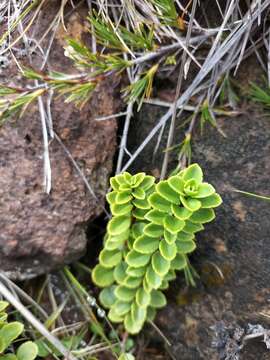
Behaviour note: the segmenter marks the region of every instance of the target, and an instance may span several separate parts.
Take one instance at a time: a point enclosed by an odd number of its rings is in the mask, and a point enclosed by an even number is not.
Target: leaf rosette
[[[195,234],[204,229],[203,224],[212,221],[215,217],[214,208],[222,203],[221,197],[217,194],[213,186],[203,181],[203,173],[198,164],[193,164],[177,174],[155,184],[155,178],[144,173],[139,173],[133,176],[126,172],[110,179],[112,191],[106,196],[113,216],[107,226],[107,231],[104,241],[104,247],[99,256],[99,262],[93,270],[92,277],[95,284],[103,288],[100,294],[100,300],[104,307],[109,309],[108,317],[112,322],[123,323],[127,331],[132,334],[138,333],[146,321],[153,320],[158,309],[166,305],[166,298],[162,291],[169,287],[169,282],[176,278],[176,271],[184,271],[186,278],[190,283],[194,282],[188,257],[196,248]]]

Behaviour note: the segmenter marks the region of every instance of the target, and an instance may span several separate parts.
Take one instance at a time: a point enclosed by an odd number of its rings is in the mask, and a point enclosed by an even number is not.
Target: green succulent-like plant
[[[132,334],[138,333],[142,328],[145,322],[154,318],[157,309],[163,307],[167,302],[162,290],[167,289],[171,280],[175,279],[177,270],[183,270],[188,280],[193,277],[187,255],[196,249],[195,233],[204,229],[203,224],[211,221],[216,217],[213,209],[222,203],[221,197],[216,193],[213,186],[203,181],[203,173],[198,164],[193,164],[176,175],[172,176],[155,184],[155,178],[144,173],[139,173],[133,176],[126,172],[110,179],[112,190],[107,197],[113,217],[108,223],[106,235],[104,241],[104,247],[99,256],[99,262],[93,270],[92,277],[95,284],[103,288],[100,294],[100,300],[104,307],[109,309],[108,317],[113,322],[123,322],[126,330]]]
[[[0,360],[33,360],[37,357],[38,349],[36,344],[31,341],[27,341],[21,344],[17,349],[16,354],[9,351],[12,345],[18,338],[22,333],[24,329],[24,325],[17,321],[12,322],[8,322],[8,316],[5,310],[9,306],[8,302],[4,301],[0,301]]]

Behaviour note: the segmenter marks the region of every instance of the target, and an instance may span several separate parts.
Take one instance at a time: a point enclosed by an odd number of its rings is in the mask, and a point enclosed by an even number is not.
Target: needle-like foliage
[[[266,109],[270,109],[270,88],[268,88],[264,89],[260,87],[253,83],[251,85],[251,89],[250,94],[253,101],[257,103],[262,104]]]
[[[162,22],[164,24],[172,26],[179,26],[178,19],[179,16],[176,9],[175,2],[172,0],[153,0],[153,3],[158,11],[158,15]]]

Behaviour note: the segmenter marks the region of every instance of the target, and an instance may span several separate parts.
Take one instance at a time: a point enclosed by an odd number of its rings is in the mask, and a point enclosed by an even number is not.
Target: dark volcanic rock
[[[96,117],[113,114],[117,108],[115,79],[100,85],[93,95],[90,102],[79,111],[73,104],[64,103],[63,99],[56,99],[52,106],[52,116],[54,129],[90,183],[96,196],[97,200],[87,190],[82,179],[59,143],[56,139],[51,141],[49,147],[52,175],[52,192],[48,195],[43,192],[43,143],[40,117],[36,105],[28,108],[22,118],[6,122],[0,129],[0,228],[0,269],[12,278],[19,279],[28,278],[49,271],[79,258],[85,251],[87,239],[85,233],[86,224],[101,213],[116,144],[116,121],[112,119],[105,121],[96,121]],[[65,32],[60,25],[47,65],[54,70],[71,73],[76,73],[70,62],[64,55],[64,37],[71,36],[80,40],[87,31],[83,23],[88,9],[84,9],[82,18],[76,13],[71,13],[70,17],[65,19],[69,33]],[[37,39],[44,33],[61,5],[61,1],[51,1],[49,5],[43,8],[35,31]],[[1,74],[1,82],[21,84],[22,80],[16,75],[18,71],[12,63]],[[37,69],[43,59],[37,54],[33,54],[33,66]],[[27,57],[20,60],[28,64]]]
[[[192,262],[200,275],[196,289],[186,289],[181,273],[168,292],[169,304],[160,313],[157,320],[158,325],[172,343],[170,350],[176,360],[209,360],[220,359],[217,349],[213,347],[214,331],[210,328],[222,320],[228,327],[237,329],[239,325],[245,330],[249,324],[260,324],[270,329],[269,317],[270,281],[270,248],[269,244],[270,224],[270,203],[234,192],[237,189],[268,195],[270,194],[269,176],[270,170],[270,144],[269,140],[270,128],[269,117],[249,108],[246,114],[233,118],[219,118],[219,125],[226,137],[221,136],[214,128],[206,128],[203,136],[196,135],[193,144],[193,161],[199,163],[203,168],[206,180],[213,184],[221,195],[224,202],[217,212],[216,221],[206,226],[206,230],[197,236],[198,250],[192,257]],[[134,147],[138,145],[158,120],[163,111],[153,106],[146,106],[134,124],[132,139]],[[140,170],[157,173],[161,166],[163,156],[160,151],[154,160],[152,154],[155,145],[153,141],[134,165],[135,171]],[[259,339],[248,343],[240,352],[240,360],[270,359],[270,353]],[[175,141],[179,143],[184,134],[177,130]],[[171,155],[171,170],[176,166],[176,156]]]

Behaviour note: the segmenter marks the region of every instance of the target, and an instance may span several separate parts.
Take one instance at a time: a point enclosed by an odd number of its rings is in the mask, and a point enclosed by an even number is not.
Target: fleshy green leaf
[[[115,296],[121,301],[128,302],[132,301],[135,296],[136,292],[136,289],[132,288],[129,288],[125,286],[121,285],[120,285],[116,287],[115,292]]]
[[[143,234],[143,230],[146,224],[145,222],[136,222],[132,227],[132,236],[135,238],[137,238]]]
[[[165,281],[171,281],[175,279],[176,279],[176,275],[175,270],[170,270],[166,275],[164,278]]]
[[[150,255],[148,254],[143,254],[135,250],[131,250],[127,256],[126,259],[127,264],[132,267],[138,268],[144,266],[148,263],[150,259]]]
[[[136,268],[132,267],[128,267],[126,271],[127,274],[133,277],[141,277],[145,274],[146,268],[147,267],[142,267]]]
[[[146,318],[146,313],[147,313],[145,308],[143,307],[139,307],[136,302],[133,302],[131,306],[131,316],[134,322],[141,323],[143,324]]]
[[[185,254],[193,252],[196,248],[196,246],[195,242],[191,240],[192,241],[176,241],[177,251],[181,254]]]
[[[122,247],[124,242],[124,241],[121,240],[117,242],[116,241],[112,241],[109,239],[107,240],[106,241],[104,245],[105,249],[110,251],[118,249]]]
[[[13,322],[11,322],[3,326],[0,330],[0,338],[4,340],[5,348],[5,349],[23,332],[24,327],[22,323],[15,321]]]
[[[180,198],[182,203],[186,209],[192,212],[199,210],[199,209],[201,206],[201,202],[197,199],[190,198],[186,198],[182,196]]]
[[[151,293],[151,297],[150,306],[156,308],[161,308],[165,306],[167,302],[166,299],[166,298],[162,292],[157,290],[153,290]]]
[[[100,264],[104,267],[110,268],[114,267],[120,263],[122,258],[122,255],[120,251],[118,250],[111,250],[103,249],[100,254],[99,257]]]
[[[189,197],[196,197],[194,196],[198,194],[198,191],[199,185],[195,179],[191,179],[186,182],[185,183],[184,190],[185,194]]]
[[[147,269],[146,273],[146,277],[145,279],[148,285],[148,288],[150,289],[146,289],[144,290],[154,289],[158,289],[162,282],[162,276],[161,276],[155,272],[151,264],[150,264]]]
[[[168,183],[171,188],[176,192],[179,194],[184,195],[183,188],[184,190],[184,181],[181,177],[176,175],[177,176],[172,176],[168,179]]]
[[[133,197],[137,199],[141,200],[145,199],[146,194],[145,194],[144,190],[139,187],[137,188],[135,188],[132,193]]]
[[[133,236],[130,236],[129,240],[128,238],[127,246],[128,250],[132,250],[133,248],[133,246],[135,239]]]
[[[161,196],[168,201],[179,206],[180,202],[179,194],[172,189],[173,188],[169,186],[168,181],[164,180],[166,181],[161,181],[160,183],[156,185],[156,190],[160,196]]]
[[[134,243],[134,249],[139,252],[145,254],[151,254],[156,250],[158,249],[159,244],[159,240],[156,238],[150,237],[146,235],[143,235],[136,239],[136,240]]]
[[[132,184],[133,177],[130,173],[126,172],[125,172],[122,174],[124,179],[126,183],[131,184]]]
[[[147,175],[143,172],[139,173],[138,173],[132,177],[132,187],[135,188],[139,186],[139,184],[141,188],[142,187],[142,183],[146,176]]]
[[[117,300],[114,305],[113,307],[116,314],[119,314],[119,316],[123,316],[127,314],[130,310],[131,306],[131,303],[129,302],[125,302],[118,300]]]
[[[174,259],[177,253],[177,248],[175,244],[176,243],[168,244],[164,239],[160,242],[159,247],[159,249],[161,254],[165,259],[170,261]]]
[[[152,260],[152,265],[153,269],[156,273],[162,277],[169,271],[170,265],[170,261],[169,261],[162,256],[159,252],[157,252],[153,255]]]
[[[159,210],[160,211],[167,212],[167,213],[171,211],[171,204],[170,202],[166,200],[158,194],[156,193],[154,193],[150,195],[149,200],[150,205],[155,209]]]
[[[149,321],[153,321],[156,315],[156,310],[154,308],[150,307],[148,307],[147,310],[147,320]]]
[[[185,224],[185,221],[179,219],[175,217],[168,215],[164,218],[164,228],[168,231],[174,234],[180,231],[184,228]]]
[[[165,280],[163,280],[159,288],[161,290],[165,290],[169,288],[169,282]]]
[[[147,292],[145,291],[143,287],[141,287],[141,288],[137,290],[136,295],[136,301],[139,307],[140,306],[146,308],[149,304],[151,299],[151,295]]]
[[[119,192],[120,192],[128,190],[130,191],[131,189],[131,185],[126,183],[125,184],[121,184],[119,187],[118,193]]]
[[[107,202],[111,205],[115,204],[116,202],[117,191],[113,191],[109,193],[106,196]]]
[[[183,232],[191,234],[193,234],[204,229],[204,226],[201,224],[196,223],[196,224],[191,222],[188,220],[187,220],[184,229],[183,227]]]
[[[46,340],[45,342],[42,338],[35,341],[35,342],[38,347],[38,356],[42,358],[46,358],[50,353],[50,347],[48,346]]]
[[[133,207],[132,204],[128,203],[124,204],[113,204],[111,207],[111,211],[114,216],[118,216],[123,215],[130,216],[130,213]]]
[[[184,269],[187,265],[186,256],[178,253],[174,259],[172,260],[171,265],[171,269],[176,270],[180,270]]]
[[[126,241],[124,240],[128,239],[130,233],[130,229],[128,227],[128,229],[119,234],[112,236],[113,235],[109,235],[108,240],[117,242],[122,241]]]
[[[194,239],[195,237],[196,236],[192,233],[189,233],[181,232],[177,234],[177,240],[182,241],[189,241]]]
[[[200,201],[203,209],[204,208],[214,208],[219,206],[220,204],[221,206],[222,201],[221,197],[217,194],[215,193],[208,197],[200,199]]]
[[[210,222],[215,218],[215,214],[213,210],[212,209],[202,208],[197,211],[193,213],[189,220],[193,222],[194,223],[206,223]]]
[[[155,182],[155,178],[152,176],[147,175],[146,177],[145,175],[145,177],[140,185],[140,187],[142,187],[145,191],[151,188]]]
[[[38,349],[37,345],[33,342],[31,341],[26,341],[28,342],[24,342],[18,349],[16,354],[18,360],[33,360],[37,357],[38,353]]]
[[[133,200],[133,204],[136,208],[144,210],[146,210],[150,209],[150,206],[147,199],[146,198],[143,200],[139,199],[135,199]]]
[[[146,277],[144,277],[143,282],[143,287],[146,292],[151,293],[151,292],[153,288],[150,284],[149,286],[149,284]]]
[[[158,225],[163,225],[164,216],[166,216],[166,213],[162,212],[158,210],[150,210],[150,211],[146,213],[145,218],[146,219],[151,222]]]
[[[108,316],[109,320],[115,323],[122,323],[124,319],[120,314],[116,312],[114,305],[110,310],[108,314]]]
[[[0,315],[0,328],[5,324],[8,317],[7,313],[3,312],[1,312]]]
[[[113,275],[115,280],[118,284],[122,284],[124,281],[126,277],[126,274],[127,264],[123,261],[116,266],[113,272]]]
[[[191,216],[193,212],[184,207],[180,207],[173,204],[172,203],[171,208],[172,212],[174,216],[181,220],[187,220]]]
[[[162,226],[151,223],[144,227],[144,234],[150,237],[157,238],[163,235],[163,232],[164,230]]]
[[[187,181],[191,179],[195,179],[197,182],[197,183],[201,183],[203,180],[203,174],[201,169],[199,165],[195,163],[195,164],[190,165],[187,169],[184,170],[183,175],[183,180]]]
[[[3,312],[9,305],[9,303],[5,301],[0,301],[0,312]]]
[[[113,269],[109,269],[102,266],[102,265],[99,264],[93,269],[92,274],[92,279],[95,284],[100,287],[106,287],[112,285],[114,281]]]
[[[115,179],[119,185],[124,185],[129,183],[128,179],[127,181],[127,176],[123,173],[121,174],[119,174],[115,176]]]
[[[130,202],[132,199],[131,191],[129,190],[124,190],[122,191],[117,193],[116,198],[116,203],[119,204],[124,204]]]
[[[119,187],[120,185],[117,181],[115,177],[112,177],[110,180],[110,184],[114,191],[115,189],[115,191],[119,190]]]
[[[164,231],[164,235],[165,241],[169,244],[171,244],[175,242],[177,237],[177,234],[174,234],[170,232],[165,229]]]
[[[108,309],[109,309],[112,307],[116,300],[115,293],[114,295],[115,286],[109,286],[111,287],[107,287],[102,290],[99,295],[99,299],[102,306]]]
[[[211,184],[205,183],[201,183],[198,188],[198,193],[193,197],[198,198],[204,198],[209,196],[215,193],[215,189]]]
[[[129,288],[136,288],[141,284],[142,280],[140,277],[137,277],[127,276],[124,282],[124,285]]]
[[[6,347],[5,342],[3,338],[0,338],[0,354],[4,351]],[[1,360],[1,356],[0,358]]]
[[[130,217],[126,216],[116,216],[111,219],[108,225],[108,230],[109,234],[114,235],[118,235],[128,230],[130,226],[131,222],[131,221]]]
[[[128,313],[125,317],[124,322],[125,329],[126,329],[128,333],[132,334],[136,334],[136,333],[140,332],[141,329],[143,324],[138,322],[136,322],[132,319],[131,314],[132,313]]]
[[[133,215],[136,219],[141,220],[145,220],[144,215],[145,217],[145,215],[148,211],[148,209],[136,209],[133,211]]]

